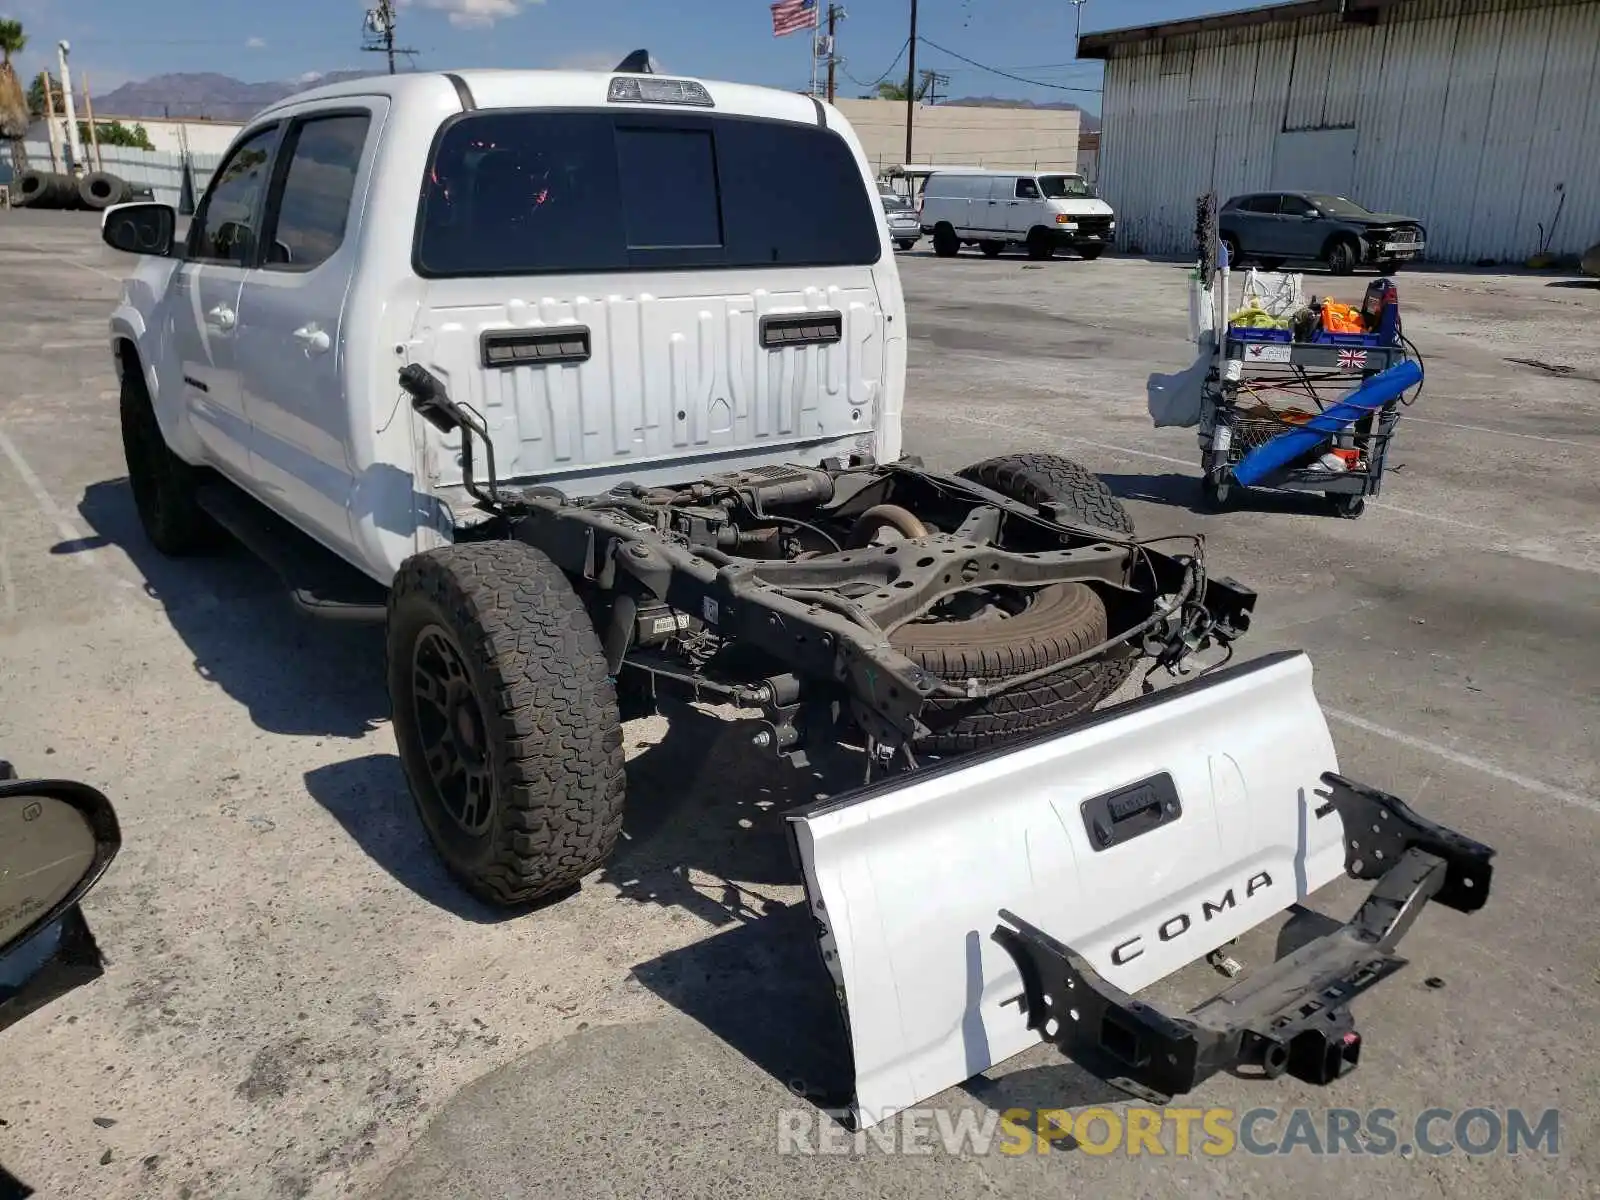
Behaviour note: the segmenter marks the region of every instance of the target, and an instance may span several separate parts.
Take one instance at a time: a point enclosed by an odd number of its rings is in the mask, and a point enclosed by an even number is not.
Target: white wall
[[[1077,171],[1080,116],[1077,111],[921,104],[916,106],[913,135],[913,163],[931,165],[965,165],[1003,169]],[[835,104],[855,129],[870,163],[878,170],[905,164],[906,103],[902,102],[838,98]]]
[[[1441,261],[1521,261],[1535,253],[1566,198],[1549,247],[1556,253],[1579,253],[1600,238],[1600,0],[1419,0],[1385,11],[1378,26],[1345,25],[1334,16],[1148,42],[1115,51],[1106,70],[1100,188],[1118,210],[1120,241],[1145,252],[1187,254],[1193,247],[1196,198],[1214,188],[1222,199],[1239,192],[1303,186],[1293,164],[1311,145],[1285,132],[1342,129],[1327,144],[1350,160],[1320,165],[1319,176],[1348,173],[1350,197],[1376,210],[1414,215],[1429,226],[1429,259]]]
[[[95,112],[96,125],[118,121],[130,129],[136,125],[143,125],[155,151],[172,153],[219,154],[224,152],[243,126],[238,123],[203,120],[172,120],[119,116]],[[34,122],[25,138],[31,142],[48,142],[47,122],[42,119]],[[65,119],[58,114],[56,122],[61,146],[67,144]],[[86,140],[83,147],[87,155],[91,149]],[[85,120],[81,107],[78,113],[79,121]]]

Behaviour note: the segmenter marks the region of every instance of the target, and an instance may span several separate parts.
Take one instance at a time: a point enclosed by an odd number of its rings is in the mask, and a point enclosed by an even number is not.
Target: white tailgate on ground
[[[860,1127],[869,1127],[1038,1043],[1022,1012],[1020,977],[1011,956],[991,937],[1005,908],[1082,954],[1107,981],[1131,994],[1253,928],[1344,873],[1343,823],[1331,812],[1319,820],[1321,774],[1338,769],[1332,738],[1314,693],[1310,659],[1294,652],[1262,659],[1104,712],[1084,727],[998,752],[961,759],[830,800],[791,818],[825,959],[842,991],[855,1065],[855,1101]]]

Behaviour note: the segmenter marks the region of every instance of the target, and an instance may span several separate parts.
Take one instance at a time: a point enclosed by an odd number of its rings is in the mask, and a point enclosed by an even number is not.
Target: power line
[[[890,65],[874,80],[870,82],[862,81],[851,74],[845,65],[848,59],[840,59],[841,69],[847,78],[860,87],[871,89],[886,81],[899,63],[904,54],[909,43],[909,37],[902,45]]]
[[[1029,79],[982,63],[950,50],[925,38],[917,39],[930,48],[950,56],[986,72],[1032,86],[1064,91],[1089,94],[1103,94],[1103,88],[1072,87],[1034,79]]]

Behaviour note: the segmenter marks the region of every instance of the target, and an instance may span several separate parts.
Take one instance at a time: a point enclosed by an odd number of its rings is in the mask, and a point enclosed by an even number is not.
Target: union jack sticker
[[[1348,370],[1354,370],[1366,367],[1368,355],[1365,350],[1348,349],[1340,350],[1338,355],[1340,368]]]

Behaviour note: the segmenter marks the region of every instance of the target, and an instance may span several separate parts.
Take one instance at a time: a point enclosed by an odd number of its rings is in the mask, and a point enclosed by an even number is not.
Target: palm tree
[[[0,18],[0,89],[0,138],[10,142],[13,172],[19,174],[28,167],[24,142],[30,118],[26,95],[17,78],[11,61],[13,54],[19,54],[25,47],[28,40],[20,21]]]
[[[891,82],[882,82],[877,85],[877,98],[886,100],[903,102],[907,99],[908,87],[907,83]],[[926,97],[933,79],[929,73],[924,73],[922,78],[916,90],[916,99],[920,102]]]

